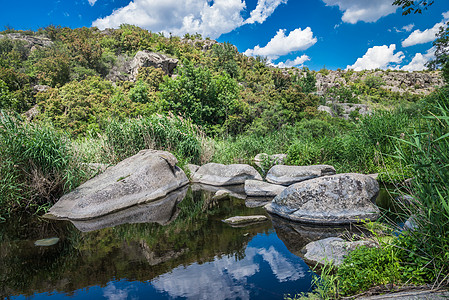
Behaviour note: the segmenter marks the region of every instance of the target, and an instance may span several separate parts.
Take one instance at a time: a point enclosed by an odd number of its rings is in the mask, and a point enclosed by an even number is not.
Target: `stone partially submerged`
[[[268,220],[267,216],[261,215],[254,215],[250,216],[237,216],[226,219],[222,221],[233,226],[239,226],[248,225],[254,223],[262,222]]]
[[[379,191],[379,186],[376,180],[368,176],[361,174],[348,173],[316,178],[291,185],[280,194],[274,198],[272,202],[265,207],[269,212],[294,221],[318,224],[342,224],[355,223],[365,220],[376,220],[379,216],[379,208],[373,203],[375,200]]]
[[[349,253],[362,246],[375,247],[376,245],[373,241],[367,240],[354,241],[350,242],[337,237],[330,237],[328,238],[312,242],[306,245],[303,250],[305,260],[314,264],[321,264],[323,265],[327,263],[337,266],[341,265],[344,259]]]
[[[245,187],[244,185],[246,195],[254,197],[274,197],[281,193],[286,187],[285,186],[273,184],[257,180],[246,180],[245,183]]]
[[[215,186],[220,186],[233,185],[244,184],[245,180],[253,179],[256,180],[262,180],[261,175],[252,166],[245,164],[235,164],[227,165],[215,163],[209,163],[202,166],[193,174],[192,179],[192,183],[198,183],[210,185]]]
[[[63,196],[49,211],[45,216],[49,218],[66,218],[76,220],[81,220],[94,218],[115,212],[138,204],[142,204],[157,200],[165,196],[172,191],[176,190],[188,184],[188,180],[185,174],[180,168],[176,166],[177,160],[171,153],[165,151],[149,150],[142,150],[137,154],[124,160],[113,167],[108,168],[105,172],[97,176],[86,182],[71,192]]]
[[[268,172],[266,178],[267,182],[274,184],[283,185],[287,186],[295,183],[314,178],[322,176],[331,175],[336,174],[335,168],[329,165],[296,166],[274,165]]]

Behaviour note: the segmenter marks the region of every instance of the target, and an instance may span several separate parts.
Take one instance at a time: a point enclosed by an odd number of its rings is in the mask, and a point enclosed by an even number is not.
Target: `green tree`
[[[393,5],[401,6],[403,10],[403,15],[407,15],[413,12],[414,13],[422,13],[423,8],[425,10],[429,8],[434,2],[434,0],[394,0]]]

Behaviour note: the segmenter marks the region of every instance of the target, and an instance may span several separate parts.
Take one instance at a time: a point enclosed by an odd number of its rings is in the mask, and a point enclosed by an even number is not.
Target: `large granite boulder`
[[[379,208],[373,203],[375,200],[379,191],[379,186],[376,180],[366,175],[349,173],[316,178],[291,185],[280,194],[274,198],[272,202],[265,207],[269,212],[294,221],[319,224],[342,224],[355,223],[365,220],[376,220],[379,216]]]
[[[137,78],[139,67],[150,67],[159,68],[163,70],[166,75],[171,75],[176,67],[179,60],[172,58],[170,58],[164,55],[157,53],[152,52],[145,50],[141,51],[138,51],[135,56],[131,62],[130,67],[131,71],[131,75],[134,80]]]
[[[253,179],[258,180],[262,180],[261,176],[252,166],[245,164],[236,164],[226,165],[215,163],[209,163],[202,166],[193,174],[192,178],[192,182],[199,183],[216,186],[236,185],[240,184],[244,184],[245,180]]]
[[[189,186],[185,186],[170,193],[165,197],[152,202],[133,206],[110,214],[87,220],[70,220],[79,231],[88,232],[105,228],[117,226],[123,224],[148,223],[157,223],[164,226],[167,225],[177,218],[180,210],[177,206],[185,197]]]
[[[142,150],[137,154],[124,160],[113,167],[108,168],[101,174],[88,181],[69,193],[63,196],[49,211],[45,216],[51,218],[65,218],[77,220],[89,219],[101,216],[121,210],[139,204],[144,204],[165,197],[168,193],[186,185],[189,182],[184,172],[176,166],[177,160],[171,153],[165,151],[149,150]]]
[[[304,259],[308,262],[315,264],[322,264],[329,263],[333,265],[337,266],[341,265],[344,259],[349,253],[362,246],[371,247],[375,247],[376,243],[370,240],[362,240],[349,242],[337,237],[330,237],[324,239],[312,242],[306,245],[303,250],[304,254]]]
[[[286,187],[285,186],[273,184],[257,180],[247,180],[245,181],[245,185],[244,187],[246,195],[256,197],[274,197],[281,193]]]
[[[334,167],[327,165],[298,166],[275,165],[267,172],[266,180],[270,183],[287,186],[295,183],[314,178],[322,176],[331,175],[336,173]]]

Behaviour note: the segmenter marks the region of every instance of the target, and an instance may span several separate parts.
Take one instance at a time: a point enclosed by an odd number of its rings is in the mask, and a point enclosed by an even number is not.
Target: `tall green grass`
[[[79,185],[81,181],[85,179],[86,175],[71,147],[71,142],[66,136],[56,131],[52,126],[44,124],[31,124],[22,120],[19,115],[0,111],[0,216],[4,216],[9,212],[19,208],[35,210],[52,203],[64,193]]]
[[[201,158],[201,131],[189,120],[174,116],[153,115],[149,117],[134,119],[128,119],[124,121],[112,120],[105,129],[104,151],[104,155],[108,157],[109,161],[115,163],[133,155],[144,149],[154,149],[165,150],[173,153],[180,160],[181,164],[189,162],[198,163]]]

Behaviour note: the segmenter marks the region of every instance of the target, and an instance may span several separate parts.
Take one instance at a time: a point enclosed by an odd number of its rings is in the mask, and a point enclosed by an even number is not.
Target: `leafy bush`
[[[229,115],[233,114],[236,107],[236,101],[239,91],[236,81],[226,74],[213,76],[209,70],[201,67],[195,68],[192,63],[185,61],[183,67],[179,69],[179,75],[175,80],[167,78],[165,82],[161,84],[162,99],[167,102],[169,108],[173,113],[180,114],[187,118],[190,118],[196,124],[202,126],[209,131],[218,131],[217,125],[222,125]]]

